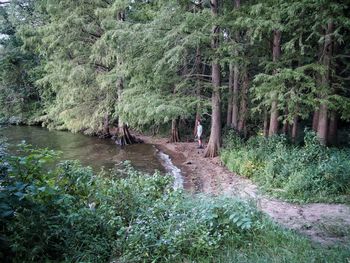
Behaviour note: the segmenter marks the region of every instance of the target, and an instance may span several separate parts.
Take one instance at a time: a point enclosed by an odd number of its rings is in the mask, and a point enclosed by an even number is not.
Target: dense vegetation
[[[269,221],[251,203],[229,198],[191,197],[180,191],[172,189],[172,178],[158,174],[147,175],[137,172],[127,165],[125,169],[95,176],[90,168],[82,167],[78,162],[66,161],[50,169],[47,164],[55,157],[55,153],[49,150],[34,150],[24,145],[21,156],[8,156],[2,148],[0,157],[4,164],[1,168],[0,217],[0,261],[5,262],[109,262],[113,260],[120,262],[188,262],[248,262],[345,262],[350,255],[350,250],[342,247],[325,250],[290,232],[283,230]]]
[[[167,129],[173,143],[185,136],[192,136],[197,120],[201,118],[208,140],[205,157],[213,157],[219,154],[229,169],[249,177],[261,184],[266,191],[283,198],[297,202],[322,201],[348,202],[350,173],[349,148],[350,88],[349,46],[350,8],[347,1],[325,0],[95,0],[0,0],[0,123],[29,124],[96,135],[112,136],[116,130],[120,144],[133,143],[135,138],[129,134],[129,127],[154,133]],[[128,167],[121,171],[96,176],[90,169],[73,162],[62,163],[55,167],[45,165],[56,155],[53,151],[24,149],[25,153],[19,157],[7,155],[0,146],[0,235],[1,261],[26,262],[30,261],[105,262],[115,259],[122,262],[287,262],[345,262],[349,257],[349,250],[334,248],[324,251],[299,237],[274,225],[247,202],[222,197],[214,198],[190,197],[180,191],[173,191],[171,179],[157,174],[152,176],[141,174]],[[229,132],[222,149],[222,135],[224,126]],[[316,134],[301,132],[306,126]]]
[[[342,129],[348,128],[349,110],[349,7],[346,2],[318,0],[270,0],[266,1],[216,0],[190,1],[167,0],[100,0],[94,1],[12,0],[0,4],[1,36],[0,99],[1,117],[12,122],[38,123],[52,128],[109,135],[111,126],[117,126],[122,143],[132,143],[133,139],[129,134],[128,125],[136,129],[157,131],[159,127],[171,127],[171,141],[178,141],[186,128],[198,118],[203,120],[209,139],[206,156],[216,156],[220,147],[222,127],[226,125],[246,137],[262,131],[267,138],[281,132],[295,141],[304,126],[312,126],[322,144],[336,144],[338,127]]]
[[[273,195],[295,202],[350,202],[350,152],[349,148],[342,149],[328,148],[322,146],[313,132],[307,132],[305,139],[305,145],[301,146],[296,146],[288,143],[286,137],[281,136],[277,136],[267,139],[262,136],[250,138],[248,141],[244,141],[238,136],[232,133],[227,136],[226,148],[222,152],[221,157],[223,161],[231,171],[241,174],[251,178],[262,186],[263,189]]]

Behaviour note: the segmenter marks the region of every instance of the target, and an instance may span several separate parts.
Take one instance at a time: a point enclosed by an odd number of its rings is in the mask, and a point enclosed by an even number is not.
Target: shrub
[[[347,196],[350,194],[350,150],[346,149],[328,148],[320,145],[316,135],[312,132],[306,132],[305,141],[305,146],[297,146],[288,144],[286,138],[282,136],[275,136],[268,139],[261,137],[253,137],[243,144],[240,140],[229,135],[228,140],[232,140],[221,153],[221,158],[228,168],[232,171],[251,178],[261,185],[266,191],[289,200],[299,202],[323,201],[342,202],[348,202]],[[277,188],[283,191],[273,191]]]
[[[1,229],[0,246],[0,261],[5,262],[192,262],[273,262],[309,262],[317,258],[327,261],[336,260],[344,260],[350,255],[346,250],[334,249],[323,251],[310,244],[310,242],[287,231],[283,231],[264,217],[251,203],[233,198],[220,197],[190,196],[178,190],[174,190],[172,178],[160,174],[148,175],[134,170],[127,164],[123,170],[117,170],[110,174],[103,172],[96,176],[89,167],[82,167],[78,162],[72,161],[63,162],[54,168],[43,164],[48,162],[56,155],[47,150],[32,150],[26,147],[27,156],[9,158],[2,154],[2,160],[9,163],[7,171],[1,182],[0,201],[0,225]]]
[[[0,194],[0,218],[2,226],[3,254],[3,259],[10,258],[14,261],[42,261],[51,260],[75,262],[106,262],[114,258],[128,262],[142,262],[169,261],[178,262],[184,258],[196,255],[209,255],[230,240],[240,247],[251,238],[254,232],[259,230],[262,217],[252,205],[242,201],[225,198],[211,198],[199,197],[194,199],[172,187],[172,178],[157,173],[151,176],[135,171],[127,165],[123,171],[115,171],[115,176],[119,173],[128,174],[127,178],[95,176],[90,167],[82,167],[78,162],[72,161],[63,162],[53,169],[43,165],[56,156],[53,152],[46,150],[34,150],[25,146],[26,156],[8,158],[12,166],[7,177],[2,182],[3,188]]]

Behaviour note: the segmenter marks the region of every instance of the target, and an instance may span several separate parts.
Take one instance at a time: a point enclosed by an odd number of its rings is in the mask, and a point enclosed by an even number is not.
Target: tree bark
[[[233,98],[233,94],[234,72],[234,67],[232,63],[230,63],[229,66],[229,89],[228,100],[228,104],[227,117],[226,124],[228,127],[232,127],[232,108]]]
[[[330,114],[329,122],[328,135],[328,143],[331,145],[336,145],[337,143],[337,134],[338,120],[337,115],[335,111],[331,111]]]
[[[221,140],[221,114],[220,91],[221,78],[220,73],[220,67],[218,59],[214,58],[212,62],[212,84],[213,88],[212,95],[212,106],[211,127],[211,131],[209,141],[207,147],[205,151],[205,157],[213,157],[217,156],[220,148]],[[212,29],[213,36],[212,39],[211,48],[215,51],[218,47],[219,43],[219,39],[218,35],[220,31],[219,26],[214,25]],[[218,14],[218,0],[211,0],[211,11],[213,16],[216,17]]]
[[[121,146],[132,144],[136,143],[137,141],[130,133],[127,124],[123,122],[122,118],[119,115],[118,122],[118,130],[117,139],[116,143]],[[116,87],[117,85],[118,102],[122,102],[122,94],[124,87],[123,78],[121,77],[117,79]],[[125,21],[125,12],[123,11],[119,11],[117,15],[117,19],[120,23],[121,22]],[[117,63],[119,67],[122,65],[122,61],[120,57],[117,58]]]
[[[269,134],[269,120],[267,111],[265,109],[264,113],[264,117],[263,132],[265,138],[267,138]]]
[[[333,23],[334,22],[330,21],[327,26],[326,34],[325,36],[323,52],[322,59],[322,63],[326,69],[326,72],[322,75],[321,79],[323,87],[327,87],[329,90],[330,82],[330,72],[332,52],[333,48],[331,35],[333,32]],[[328,120],[328,107],[327,103],[323,102],[320,106],[319,113],[319,121],[318,125],[317,134],[321,144],[326,145],[327,143]],[[328,94],[322,94],[321,98],[325,98]]]
[[[201,52],[199,47],[197,47],[196,54],[195,65],[196,63],[196,72],[199,76],[199,74],[204,74],[204,67],[202,64]],[[197,103],[196,115],[195,120],[193,135],[196,136],[197,134],[197,121],[200,120],[200,103]],[[199,77],[197,77],[196,84],[196,96],[198,100],[200,100],[201,92],[201,81]]]
[[[299,118],[297,115],[295,117],[294,115],[293,122],[291,136],[292,142],[295,143],[296,141],[297,134],[298,130]]]
[[[134,137],[130,134],[128,127],[128,125],[123,122],[120,116],[118,119],[118,130],[117,139],[116,143],[121,146],[123,146],[136,143],[137,142]],[[118,98],[118,102],[121,102],[122,98],[123,84],[123,79],[121,78],[120,77],[117,81]]]
[[[235,64],[233,68],[233,85],[232,104],[232,121],[231,126],[236,130],[237,130],[238,124],[238,107],[239,99],[238,101],[239,91],[239,70],[237,65]]]
[[[313,116],[312,129],[316,132],[317,132],[319,119],[319,110],[315,110],[313,114]]]
[[[180,142],[179,127],[179,118],[175,119],[172,120],[171,137],[170,141],[171,143]]]
[[[282,131],[285,136],[288,136],[289,128],[289,123],[286,119],[283,124],[283,126]],[[289,112],[288,113],[288,109],[285,109],[285,113],[284,111],[285,116],[288,116]]]
[[[270,119],[269,136],[272,136],[278,133],[278,119],[279,115],[278,108],[278,97],[277,99],[278,94],[274,93],[273,95],[272,93],[272,99],[271,110]],[[273,61],[275,62],[280,59],[281,53],[281,31],[277,30],[274,30],[273,39]]]
[[[243,75],[242,91],[241,92],[242,96],[240,106],[240,108],[239,113],[240,111],[238,126],[238,132],[242,134],[243,132],[245,137],[246,135],[246,120],[248,112],[248,100],[249,84],[249,80],[247,72],[247,70],[246,70]]]
[[[269,131],[269,135],[270,137],[278,133],[278,119],[279,115],[278,110],[278,103],[276,98],[274,98],[274,99],[272,102],[271,109],[270,122]],[[276,97],[276,95],[273,96]]]
[[[239,113],[239,68],[237,62],[233,65],[233,83],[232,104],[232,112],[231,127],[235,129],[236,130],[238,129]],[[240,7],[240,0],[235,0],[234,2],[234,6],[237,11]],[[238,42],[239,40],[239,32],[235,32],[235,41]],[[234,54],[237,59],[238,56],[238,51],[236,50],[235,49]],[[230,76],[232,73],[232,65],[230,65]]]

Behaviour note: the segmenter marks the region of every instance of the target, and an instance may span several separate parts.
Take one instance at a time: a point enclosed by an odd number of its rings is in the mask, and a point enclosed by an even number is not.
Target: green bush
[[[251,178],[258,183],[267,191],[274,195],[296,202],[318,202],[322,201],[335,202],[349,202],[348,198],[350,193],[350,149],[345,149],[329,148],[321,146],[318,141],[315,134],[307,131],[304,146],[297,146],[288,144],[286,138],[282,136],[275,136],[268,139],[261,137],[254,137],[245,142],[237,138],[233,133],[228,135],[226,141],[228,141],[226,148],[221,152],[221,158],[228,168],[232,171],[245,176]]]
[[[185,194],[172,188],[172,178],[157,173],[151,176],[140,173],[127,166],[121,173],[128,173],[128,178],[95,176],[90,168],[83,167],[77,162],[63,162],[53,169],[46,165],[56,154],[48,150],[35,150],[25,147],[26,156],[8,158],[11,165],[7,175],[2,181],[3,188],[0,194],[0,205],[3,247],[3,258],[11,258],[15,261],[38,261],[53,260],[75,262],[106,262],[114,257],[127,262],[137,262],[172,261],[177,262],[181,259],[195,255],[208,255],[217,250],[229,240],[236,240],[236,246],[242,246],[260,226],[262,217],[253,206],[243,201],[221,198],[190,198]]]
[[[173,178],[159,174],[149,175],[135,171],[127,164],[123,170],[95,175],[89,167],[82,167],[78,162],[72,161],[63,162],[56,167],[48,164],[56,155],[48,150],[33,150],[28,147],[24,147],[25,154],[20,157],[8,157],[5,153],[0,156],[3,162],[7,162],[6,171],[1,179],[0,204],[0,262],[183,262],[282,262],[309,262],[315,258],[330,260],[345,260],[350,254],[348,250],[333,249],[324,251],[320,248],[316,248],[308,241],[276,226],[256,210],[255,206],[248,202],[231,198],[221,197],[190,196],[178,190],[173,190]]]

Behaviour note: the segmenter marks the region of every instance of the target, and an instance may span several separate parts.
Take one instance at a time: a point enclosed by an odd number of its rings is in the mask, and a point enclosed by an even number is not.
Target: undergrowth
[[[65,161],[54,168],[47,164],[55,157],[55,153],[49,150],[35,150],[25,147],[21,157],[9,156],[2,150],[0,157],[3,164],[1,172],[0,213],[0,262],[154,262],[345,262],[350,256],[350,250],[344,247],[325,249],[275,225],[259,212],[252,203],[232,198],[220,197],[190,196],[178,190],[174,190],[172,178],[161,174],[147,175],[136,171],[127,165],[124,170],[106,174],[95,175],[90,168],[81,166],[77,161]]]
[[[244,141],[233,133],[229,134],[226,138],[226,147],[221,153],[221,159],[230,170],[244,176],[251,178],[259,184],[263,189],[271,194],[293,202],[349,202],[350,188],[350,149],[346,149],[330,148],[320,145],[314,132],[307,132],[305,138],[305,146],[296,146],[288,143],[285,137],[281,136],[276,136],[271,138],[257,137],[252,137],[248,141]]]

